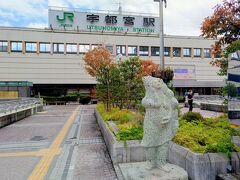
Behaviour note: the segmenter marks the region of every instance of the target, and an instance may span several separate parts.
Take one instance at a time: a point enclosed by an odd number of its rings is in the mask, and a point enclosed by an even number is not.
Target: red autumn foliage
[[[202,36],[205,38],[213,38],[217,39],[217,40],[213,48],[213,53],[216,54],[221,52],[221,48],[226,44],[230,44],[240,38],[240,3],[236,0],[223,0],[223,3],[216,6],[215,6],[213,15],[205,18],[201,25]]]
[[[143,72],[142,76],[149,76],[147,75],[151,76],[153,72],[157,72],[155,71],[159,70],[159,65],[154,63],[152,60],[141,60],[142,74]]]
[[[84,56],[83,59],[85,62],[85,68],[90,75],[94,77],[96,76],[97,72],[102,65],[112,65],[113,63],[113,61],[111,53],[106,48],[102,47],[97,47],[92,50],[88,51]]]

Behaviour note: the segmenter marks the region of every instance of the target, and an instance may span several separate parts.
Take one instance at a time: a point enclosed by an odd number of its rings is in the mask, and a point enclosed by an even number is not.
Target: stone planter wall
[[[191,152],[190,150],[172,142],[170,142],[169,148],[168,161],[173,164],[175,164],[183,168],[188,172],[188,176],[193,180],[215,180],[217,175],[220,174],[227,173],[227,168],[230,163],[230,161],[225,154],[219,153],[212,153],[200,154]],[[114,164],[120,163],[133,162],[138,162],[145,161],[145,157],[144,150],[139,141],[127,141],[125,146],[123,142],[118,142],[113,133],[109,129],[107,125],[100,115],[96,109],[95,114],[97,120],[103,136],[108,149],[112,160]],[[231,161],[233,170],[235,172],[240,172],[240,153],[233,153]]]
[[[228,111],[228,106],[223,104],[209,103],[205,102],[201,102],[200,105],[200,109],[214,111],[218,112],[222,112],[227,113]]]
[[[37,113],[38,112],[43,111],[43,106],[41,105],[37,105],[37,106],[29,108],[18,110],[14,112],[8,113],[1,116],[0,117],[0,128],[8,125],[20,120]]]

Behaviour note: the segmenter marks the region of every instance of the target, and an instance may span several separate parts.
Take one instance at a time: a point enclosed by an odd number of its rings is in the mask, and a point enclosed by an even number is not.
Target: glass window
[[[169,58],[170,54],[170,47],[164,47],[164,56],[168,56]]]
[[[25,43],[26,51],[26,52],[35,53],[37,50],[37,43],[35,42],[27,42]]]
[[[126,46],[124,45],[117,45],[116,48],[117,54],[116,52],[117,56],[119,54],[126,55]]]
[[[0,41],[0,52],[7,52],[8,46],[8,42],[6,41]]]
[[[149,54],[149,47],[147,46],[140,46],[139,49],[139,55],[142,56],[148,56]]]
[[[83,54],[89,51],[90,47],[90,45],[86,44],[79,44],[79,53]]]
[[[183,56],[186,57],[191,57],[191,48],[183,48]]]
[[[91,47],[92,50],[95,48],[103,46],[100,44],[92,44]]]
[[[11,42],[11,52],[22,52],[22,42]]]
[[[204,51],[204,58],[211,58],[211,49],[207,48],[205,48]]]
[[[194,57],[201,57],[201,48],[194,48]]]
[[[40,53],[50,53],[50,43],[45,43],[41,42],[39,43],[40,49]]]
[[[77,44],[66,44],[66,52],[69,54],[76,54],[77,52]]]
[[[53,46],[53,52],[56,53],[64,53],[64,44],[62,43],[54,43]]]
[[[216,53],[215,58],[221,58],[221,53],[217,52],[219,53]]]
[[[158,47],[151,47],[151,56],[159,56],[159,54],[160,48]]]
[[[173,57],[181,57],[181,48],[175,47],[173,47]]]
[[[113,46],[111,45],[106,45],[106,50],[107,48],[112,55],[113,53]]]
[[[128,55],[131,56],[137,56],[137,46],[128,46]]]

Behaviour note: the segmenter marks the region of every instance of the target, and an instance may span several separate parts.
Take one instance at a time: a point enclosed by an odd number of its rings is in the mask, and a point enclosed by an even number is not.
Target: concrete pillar
[[[37,50],[37,54],[41,53],[40,52],[40,43],[38,42],[36,42]]]
[[[117,45],[113,45],[113,56],[116,56],[117,54],[117,53],[116,50],[117,52],[116,46]]]
[[[170,47],[170,56],[172,60],[173,57],[173,47]]]
[[[67,53],[67,46],[65,42],[64,44],[64,55],[68,54]]]
[[[201,58],[204,59],[204,48],[201,48]]]
[[[25,41],[22,41],[22,54],[25,54],[26,52],[26,45]]]
[[[212,48],[211,49],[211,58],[214,59],[214,56]]]
[[[181,46],[181,52],[180,50],[181,56],[181,58],[185,57],[183,55],[183,48]]]
[[[7,50],[8,53],[11,53],[11,41],[8,41],[8,45]]]
[[[194,57],[194,48],[191,48],[191,52],[192,50],[191,54],[192,60]]]
[[[50,46],[50,54],[52,55],[54,50],[53,43],[51,41]]]
[[[125,45],[125,49],[126,53],[125,52],[127,58],[128,56],[128,45],[129,44]]]
[[[79,55],[79,43],[77,43],[77,55]]]

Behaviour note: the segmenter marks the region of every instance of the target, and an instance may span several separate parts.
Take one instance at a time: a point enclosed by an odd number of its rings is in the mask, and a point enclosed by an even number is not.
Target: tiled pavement
[[[77,150],[77,154],[74,171],[74,179],[93,180],[112,180],[117,179],[110,157],[103,139],[99,128],[94,115],[94,111],[93,106],[85,106],[81,108],[80,115],[81,113],[80,122],[80,128],[79,133]]]
[[[28,178],[44,156],[52,155],[50,157],[57,157],[56,151],[50,148],[51,143],[54,141],[64,125],[66,121],[76,108],[77,106],[53,106],[49,107],[45,107],[46,111],[37,114],[26,118],[22,120],[8,126],[0,128],[0,180],[15,180],[28,179]],[[51,164],[50,159],[47,163]]]
[[[43,175],[44,179],[51,179],[55,180],[62,179],[82,179],[80,180],[97,179],[112,180],[116,179],[116,175],[108,153],[97,124],[93,114],[93,106],[81,106],[79,112],[76,105],[69,106],[53,106],[47,107],[46,111],[29,117],[13,124],[0,129],[0,180],[15,180],[28,179],[30,174],[33,179],[39,179],[38,174]]]

